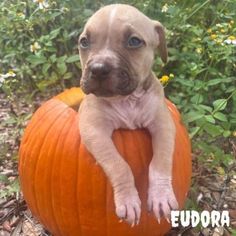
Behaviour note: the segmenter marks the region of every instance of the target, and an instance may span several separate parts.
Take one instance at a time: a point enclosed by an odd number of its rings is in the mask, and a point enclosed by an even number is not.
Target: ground
[[[26,101],[16,103],[12,102],[2,94],[0,94],[0,142],[1,146],[0,157],[0,236],[16,235],[29,236],[43,236],[50,235],[37,220],[33,218],[24,200],[17,181],[18,176],[17,167],[17,155],[21,136],[29,118],[29,114],[35,111],[42,102],[51,96],[38,97],[32,105],[28,105]],[[198,161],[199,152],[196,150],[192,153],[193,165],[192,187],[188,195],[187,207],[188,206],[199,211],[206,210],[228,210],[230,215],[231,222],[230,227],[202,228],[201,227],[195,228],[188,227],[186,228],[176,228],[171,230],[167,235],[187,235],[185,236],[198,235],[206,236],[210,235],[217,236],[224,235],[226,236],[231,235],[235,236],[236,222],[236,161],[226,169],[219,167],[209,169],[207,164]],[[236,140],[228,140],[227,147],[231,150],[236,160]]]

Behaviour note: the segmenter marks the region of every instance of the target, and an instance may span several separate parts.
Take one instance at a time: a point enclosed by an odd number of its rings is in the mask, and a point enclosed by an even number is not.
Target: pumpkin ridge
[[[42,143],[46,140],[41,141],[38,136],[34,135],[36,136],[32,136],[31,140],[29,140],[21,145],[23,151],[21,155],[25,156],[26,157],[28,156],[28,161],[25,157],[25,160],[20,169],[21,183],[22,188],[24,191],[25,196],[27,196],[27,200],[31,199],[30,200],[28,204],[32,204],[35,206],[30,209],[35,212],[36,215],[39,215],[39,210],[37,205],[35,201],[36,201],[35,196],[35,186],[32,186],[32,189],[28,188],[28,186],[24,186],[24,179],[30,178],[28,179],[34,179],[33,175],[28,169],[25,176],[22,173],[22,169],[26,167],[25,166],[33,161],[34,161],[32,170],[30,168],[31,172],[38,166],[37,165],[38,157],[37,153],[36,155],[34,154],[38,146],[42,147]],[[57,117],[55,117],[56,112],[54,110],[53,116],[49,116],[47,121],[49,129],[50,129],[50,124],[54,122]],[[38,131],[40,131],[41,129],[42,136],[46,136],[44,129],[43,130],[44,126],[40,127]],[[58,107],[57,112],[62,113],[60,109],[60,107]],[[27,174],[29,175],[31,176],[27,176]],[[33,160],[31,159],[34,158]]]
[[[70,139],[74,140],[73,141],[73,145],[72,143],[71,145],[75,146],[76,153],[74,155],[72,154],[75,159],[75,164],[74,162],[75,169],[75,173],[77,173],[78,156],[78,152],[80,144],[80,137],[78,129],[78,113],[76,112],[72,109],[73,114],[72,116],[73,118],[70,123],[70,127],[66,137],[65,138],[64,146],[65,146],[67,140],[70,144]],[[72,217],[72,218],[75,222],[72,223],[71,220],[66,219],[67,218],[65,214],[65,218],[66,220],[65,225],[72,225],[71,227],[76,225],[80,226],[79,215],[78,216],[77,206],[75,209],[71,204],[71,211],[72,209],[76,217]],[[75,188],[73,192],[73,198],[74,200],[77,194],[77,189]],[[77,179],[76,177],[73,183],[75,183],[73,185],[77,186]],[[66,153],[63,156],[66,155],[67,152],[66,152],[65,147],[63,150],[63,153]],[[76,200],[75,203],[79,208],[79,204]],[[70,204],[72,201],[73,200],[69,200]],[[65,164],[61,165],[64,166],[64,165]],[[69,214],[72,215],[72,213]],[[81,231],[81,229],[78,230]]]
[[[49,190],[45,191],[49,193],[50,204],[47,206],[50,206],[51,207],[52,217],[54,219],[55,223],[55,227],[57,232],[62,232],[60,226],[60,221],[58,221],[57,215],[55,211],[55,207],[53,201],[54,197],[54,192],[52,191],[54,182],[53,179],[53,175],[55,167],[55,162],[58,161],[60,153],[61,152],[63,152],[63,146],[61,146],[59,145],[59,141],[63,135],[63,132],[68,129],[66,128],[69,126],[70,122],[73,118],[69,109],[67,107],[64,111],[63,115],[60,116],[60,127],[62,127],[62,130],[61,128],[59,134],[58,132],[57,140],[55,143],[55,147],[54,149],[50,148],[52,149],[52,154],[53,154],[54,151],[54,155],[47,155],[52,156],[51,160],[52,164],[52,168],[50,171],[50,181]],[[65,112],[68,117],[67,118],[66,116],[63,124],[61,120],[65,117],[63,117],[62,117],[64,114]],[[56,196],[57,196],[56,199],[60,199],[60,192],[58,193],[57,191]],[[52,128],[57,129],[57,125],[55,123],[53,128],[52,126]],[[61,212],[60,210],[60,215],[62,216]],[[59,217],[62,219],[63,219],[63,217]],[[63,144],[64,146],[64,141]],[[60,151],[57,150],[59,149]],[[59,171],[61,170],[56,170]]]
[[[92,207],[93,209],[92,214],[94,219],[97,219],[94,223],[96,226],[94,228],[94,230],[98,231],[96,233],[96,235],[101,235],[99,228],[97,225],[104,227],[105,227],[103,217],[105,213],[106,210],[104,209],[100,209],[100,206],[105,204],[105,200],[104,198],[100,205],[98,199],[99,200],[102,190],[104,190],[104,182],[103,184],[100,180],[98,183],[98,177],[101,170],[97,163],[95,162],[97,161],[93,158],[95,160],[93,160],[96,164],[91,167],[92,168],[93,168],[92,172],[95,174],[91,177],[92,188],[91,189],[92,198],[91,196],[93,207]],[[98,220],[98,215],[100,215],[100,217]],[[103,236],[103,233],[102,235]]]
[[[60,213],[61,217],[60,222],[63,222],[62,228],[69,229],[74,227],[74,225],[79,225],[79,219],[76,208],[71,205],[71,201],[75,198],[77,191],[71,187],[76,182],[76,178],[74,181],[70,179],[70,173],[66,172],[69,168],[72,171],[77,169],[76,162],[77,164],[77,157],[74,153],[70,153],[70,150],[67,150],[67,146],[70,146],[70,149],[75,150],[79,150],[79,143],[78,145],[79,138],[79,134],[75,128],[76,114],[73,110],[69,109],[68,110],[71,114],[65,125],[65,130],[67,131],[63,136],[63,138],[59,137],[63,141],[57,143],[57,147],[58,151],[61,155],[59,159],[59,170],[58,168],[59,173],[64,173],[59,175],[59,185],[60,187],[58,193],[58,200],[59,198],[61,203],[60,206]],[[63,186],[63,182],[66,180],[65,175],[68,179],[67,180],[68,186]],[[65,233],[68,235],[71,235],[71,232],[69,230]],[[67,156],[67,158],[63,160],[63,156]],[[63,135],[64,130],[60,131]],[[72,199],[71,195],[75,196]],[[68,188],[74,190],[67,190]],[[70,209],[69,211],[65,209]]]
[[[184,170],[188,170],[189,171],[189,175],[190,175],[192,170],[191,161],[191,143],[186,129],[181,122],[181,119],[179,123],[180,128],[178,129],[182,128],[182,132],[179,131],[179,133],[181,136],[181,140],[183,140],[183,146],[186,148],[182,151],[186,152],[183,154],[190,156],[190,158],[189,159],[185,158],[185,161],[183,163],[184,166],[183,167]],[[187,184],[186,193],[189,188],[191,183],[191,179],[189,179],[188,183],[187,181]],[[187,168],[185,167],[190,166]]]
[[[33,130],[27,133],[25,137],[27,137],[22,139],[21,144],[20,150],[24,149],[24,146],[31,146],[32,142],[33,144],[35,140],[33,140],[31,139],[30,141],[28,140],[34,133],[38,133],[38,129],[37,132],[33,129]],[[32,122],[29,122],[32,124],[32,128],[33,128],[37,129],[35,127],[37,126],[38,128],[40,121],[41,123],[42,119],[38,120],[36,121],[38,122],[34,122],[32,119]],[[61,109],[60,106],[56,107],[55,106],[55,110],[57,108],[57,111],[59,109]],[[34,117],[38,116],[38,115],[37,111],[34,116]],[[46,114],[42,116],[47,118],[47,114]],[[21,154],[25,157],[24,152],[23,153],[19,153]],[[34,146],[30,148],[32,149],[30,150],[33,150]],[[35,138],[37,141],[38,137],[35,137]],[[24,161],[23,163],[21,162],[24,167]],[[47,113],[50,112],[52,111],[47,111]],[[23,160],[25,160],[24,158]]]
[[[76,173],[78,173],[79,165],[81,157],[79,155],[79,151],[81,144],[81,138],[79,134],[78,119],[78,113],[75,113],[74,119],[72,123],[71,122],[71,127],[70,132],[69,132],[67,137],[70,139],[72,136],[75,141],[73,150],[76,150],[75,157],[76,162],[75,163],[76,169],[75,167]],[[81,235],[81,227],[79,211],[80,205],[79,201],[75,201],[76,208],[76,216],[77,220],[79,223],[79,229]],[[76,187],[76,191],[74,192],[75,196],[75,199],[78,199],[79,190],[78,186],[78,182],[79,176],[77,175],[74,182]],[[76,234],[75,236],[77,236]]]
[[[47,158],[43,158],[44,156],[48,157],[48,152],[44,154],[43,152],[44,148],[44,146],[47,146],[46,141],[47,139],[51,139],[50,135],[52,133],[53,139],[52,139],[55,143],[53,147],[56,143],[57,146],[57,141],[60,135],[60,133],[58,134],[55,132],[51,132],[61,123],[62,115],[66,110],[66,106],[61,112],[61,109],[59,115],[58,113],[54,121],[47,131],[47,133],[42,143],[41,142],[41,147],[40,151],[39,151],[34,174],[34,182],[37,183],[37,176],[40,176],[39,179],[39,183],[41,183],[41,178],[41,174],[38,174],[39,170],[40,163],[42,159],[46,160],[47,162],[51,161],[51,157]],[[39,193],[39,195],[36,194],[36,190],[34,187],[34,196],[37,207],[39,205],[43,206],[41,205],[43,204],[39,204],[39,198],[36,196],[40,196],[42,197]],[[58,230],[58,226],[54,214],[53,210],[52,212],[52,213],[54,217],[52,218],[56,221],[52,223]],[[49,220],[47,219],[42,219],[42,211],[41,213],[39,209],[39,216],[42,220],[42,222],[46,222]],[[46,194],[48,194],[48,190],[46,190]],[[57,134],[57,136],[55,139],[55,134]],[[45,186],[49,188],[49,185],[47,185]],[[51,143],[49,147],[50,147],[52,146],[52,144]],[[38,189],[40,185],[37,185]],[[60,232],[59,230],[56,231]],[[57,118],[60,117],[60,119]],[[62,126],[63,128],[65,127],[63,126]],[[50,150],[50,148],[49,148],[49,152]],[[43,199],[42,202],[44,202]]]
[[[32,117],[32,118],[29,123],[29,126],[32,125],[29,129],[27,124],[26,134],[26,138],[30,136],[33,131],[34,133],[36,129],[37,130],[36,126],[38,125],[38,121],[39,122],[46,117],[47,117],[48,113],[50,113],[54,110],[60,108],[62,105],[62,103],[60,103],[54,104],[54,101],[51,101],[54,99],[50,99],[50,100],[44,103],[36,112]],[[27,130],[27,128],[30,132],[28,135]],[[52,107],[48,106],[52,104]],[[26,140],[23,142],[27,142],[27,138]],[[37,122],[34,121],[38,120],[37,121]],[[44,108],[46,107],[47,109]]]
[[[74,138],[76,141],[75,147],[76,146],[75,150],[76,150],[75,156],[76,164],[75,162],[76,169],[76,173],[80,173],[78,172],[80,160],[79,153],[79,151],[81,143],[81,138],[79,134],[78,119],[78,111],[74,116],[73,122],[71,122],[71,127],[69,132],[68,133],[67,137],[73,137],[70,133],[74,134]],[[74,209],[76,214],[76,218],[78,223],[79,233],[81,236],[81,229],[79,209],[79,202],[77,201],[79,192],[78,183],[79,175],[77,174],[74,182],[76,187],[75,195],[76,203],[75,202],[76,207]],[[76,234],[75,236],[77,236]]]
[[[88,224],[91,226],[91,217],[90,212],[91,214],[91,208],[88,208],[88,200],[87,195],[88,195],[91,202],[91,193],[90,189],[91,183],[91,179],[89,174],[86,168],[90,168],[91,160],[91,155],[88,151],[88,155],[86,155],[86,149],[83,144],[82,144],[79,149],[79,159],[78,172],[80,175],[78,179],[78,183],[77,187],[80,191],[78,192],[77,197],[77,201],[82,203],[78,209],[81,226],[81,236],[85,236]],[[86,185],[84,185],[85,180],[86,178]],[[92,171],[90,169],[90,171],[92,175]]]
[[[190,149],[188,149],[188,148],[190,145],[187,134],[185,128],[180,122],[180,119],[178,122],[176,121],[177,132],[176,135],[175,154],[174,161],[176,164],[177,165],[179,165],[180,160],[182,157],[183,156],[191,156]],[[181,180],[179,181],[182,185],[181,188],[185,190],[185,194],[189,188],[190,184],[190,181],[186,181],[185,177],[181,174],[180,176],[178,173],[175,173],[177,169],[173,169],[173,175],[176,175],[173,178],[175,181],[177,178]],[[184,158],[181,162],[180,170],[181,172],[185,170],[190,172],[191,174],[191,159]],[[180,193],[178,197],[180,200],[178,201],[182,203],[181,205],[180,203],[180,208],[183,208],[184,203],[183,198],[184,200],[184,196],[181,196]],[[180,140],[182,141],[182,145],[180,144]],[[183,169],[187,167],[185,166],[188,166],[188,168],[187,169]],[[187,147],[187,148],[183,148],[183,147]],[[182,155],[179,154],[183,153],[182,154]],[[189,167],[190,165],[190,169]]]
[[[139,187],[141,187],[142,189],[142,182],[138,187],[139,179],[138,173],[137,173],[130,167],[137,167],[136,170],[140,168],[139,165],[141,164],[139,159],[135,152],[137,151],[137,144],[136,140],[137,141],[134,137],[133,133],[128,131],[129,130],[122,130],[122,132],[120,132],[120,138],[122,153],[125,160],[127,162],[131,169],[132,173],[134,177],[134,183],[136,188],[138,192],[139,197],[141,202],[141,213],[142,211],[142,207],[143,203],[142,194],[140,191]],[[130,236],[135,236],[136,234],[136,229],[134,230],[130,230]],[[132,153],[133,158],[130,158],[130,151],[135,151]],[[132,150],[132,146],[134,146],[136,150]],[[142,214],[140,217],[140,222],[142,219]],[[135,133],[138,130],[134,130]],[[142,231],[138,232],[141,233],[141,232]],[[126,141],[128,140],[129,142]]]
[[[62,202],[61,197],[61,188],[59,188],[59,191],[55,193],[57,195],[56,199],[59,199],[60,204],[58,205],[60,206],[56,206],[55,201],[54,203],[53,199],[56,200],[53,197],[54,193],[51,191],[51,201],[52,212],[54,216],[55,221],[56,225],[55,223],[56,228],[58,228],[57,232],[61,232],[62,229],[60,225],[64,225],[62,214],[61,205]],[[68,127],[66,126],[68,121],[65,121],[64,125],[61,126],[63,127],[59,134],[57,140],[58,138],[57,143],[55,149],[55,155],[52,161],[53,162],[50,179],[51,186],[50,189],[53,189],[54,182],[53,179],[55,178],[53,174],[55,172],[55,162],[58,162],[59,160],[59,169],[56,170],[57,173],[57,171],[62,173],[61,168],[61,166],[62,158],[59,158],[60,154],[58,156],[58,153],[63,152],[64,142],[63,142],[61,147],[59,144],[59,142],[61,135],[62,137],[63,131]],[[61,186],[61,181],[59,177],[59,186]],[[59,152],[58,150],[59,148]]]
[[[18,169],[20,170],[24,164],[25,159],[24,150],[24,146],[27,145],[28,145],[28,138],[31,137],[32,133],[34,132],[36,128],[35,128],[38,124],[38,117],[40,113],[42,116],[40,118],[47,116],[47,113],[50,112],[48,108],[46,113],[42,111],[44,110],[41,106],[32,117],[30,121],[27,125],[27,127],[24,134],[23,138],[22,138],[19,152],[19,156],[22,156],[19,161],[19,165]],[[50,100],[45,103],[45,107],[46,105],[48,106],[52,104],[52,110],[58,108],[59,104],[58,106],[54,106],[56,105]],[[41,114],[42,113],[44,114]]]
[[[141,214],[141,218],[144,226],[143,231],[142,233],[144,235],[146,234],[144,233],[147,229],[148,222],[147,215],[142,213],[144,212],[142,211],[146,211],[146,202],[147,196],[145,196],[141,206],[141,210],[142,210]],[[147,167],[147,161],[144,161],[148,159],[147,158],[142,148],[140,150],[140,161],[142,165],[143,166]],[[143,140],[142,141],[141,136],[138,135],[135,139],[138,145],[142,144]],[[146,181],[144,188],[148,189],[148,182]],[[146,136],[145,139],[145,145],[147,140],[146,141]]]
[[[80,161],[80,157],[79,152],[80,154],[81,137],[79,135],[78,138],[77,137],[78,148],[76,150],[76,181],[75,180],[76,192],[75,198],[76,200],[76,212],[78,219],[78,220],[80,224],[79,223],[80,228],[79,226],[80,235],[82,236],[81,224],[80,221],[81,223],[80,214],[80,207],[78,199],[79,199],[79,190],[80,190],[78,186],[79,186],[79,171]],[[76,116],[75,117],[75,121],[73,122],[78,123],[78,112]],[[76,125],[76,129],[78,129],[78,134],[79,134],[79,130],[78,125]]]

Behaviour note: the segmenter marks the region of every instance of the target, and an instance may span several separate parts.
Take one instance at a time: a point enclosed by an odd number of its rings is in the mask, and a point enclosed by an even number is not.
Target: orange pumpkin
[[[78,127],[78,117],[77,109],[84,95],[79,88],[72,88],[51,99],[42,105],[33,116],[27,127],[20,146],[19,165],[20,182],[24,197],[31,211],[48,230],[55,236],[162,236],[172,227],[164,218],[159,225],[153,215],[147,212],[148,167],[152,156],[152,148],[150,135],[144,130],[119,130],[114,132],[113,139],[118,150],[131,167],[135,178],[136,184],[142,203],[142,212],[140,224],[132,228],[124,222],[120,223],[115,213],[112,188],[103,171],[81,142]],[[180,206],[183,207],[187,192],[190,186],[191,172],[190,144],[187,132],[181,122],[179,113],[176,108],[171,102],[167,101],[168,106],[174,119],[177,131],[173,167],[173,184],[175,193]]]

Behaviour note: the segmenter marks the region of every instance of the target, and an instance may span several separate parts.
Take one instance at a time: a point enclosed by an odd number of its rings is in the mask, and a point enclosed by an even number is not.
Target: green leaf
[[[213,116],[211,115],[206,115],[205,117],[208,122],[215,124],[215,120]]]
[[[44,75],[46,74],[48,70],[51,66],[49,63],[45,63],[43,66],[42,71]]]
[[[54,39],[56,36],[57,38],[57,36],[60,32],[61,28],[57,28],[59,29],[56,29],[50,32],[50,37],[49,35],[50,39]]]
[[[62,56],[57,58],[57,63],[60,63],[58,64],[63,63],[64,63],[67,58],[67,55]]]
[[[218,111],[223,110],[224,110],[227,105],[227,99],[217,99],[219,100],[215,100],[213,103],[214,109]]]
[[[196,112],[191,112],[187,113],[184,117],[184,121],[187,123],[189,123],[202,118],[204,115],[200,113]]]
[[[71,72],[67,72],[63,77],[63,79],[68,79],[72,78],[73,74]]]
[[[74,56],[69,56],[71,57],[67,58],[66,62],[68,63],[72,63],[80,60],[80,59],[79,55],[72,55]]]
[[[233,81],[235,79],[230,77],[228,78],[223,78],[213,79],[207,82],[207,86],[211,86],[216,85],[220,83],[229,83]]]
[[[207,86],[210,86],[218,84],[222,82],[222,79],[215,79],[211,80],[207,82]]]
[[[26,60],[35,66],[38,65],[42,64],[46,62],[47,62],[47,58],[42,55],[31,55],[27,57]]]
[[[0,174],[0,183],[4,183],[5,184],[9,182],[9,181],[6,175]]]
[[[49,46],[51,47],[47,47],[46,50],[47,52],[56,53],[57,51],[57,49],[53,47]]]
[[[200,107],[209,112],[212,112],[213,108],[212,110],[212,107],[201,104],[199,104],[199,108]]]
[[[227,122],[228,121],[226,115],[220,112],[216,112],[214,115],[215,118],[221,121],[226,121]]]
[[[210,123],[206,123],[204,126],[204,130],[213,137],[214,137],[218,136],[222,134],[222,128],[220,126],[214,125]]]
[[[89,17],[95,12],[90,9],[84,9],[83,13],[85,17]]]
[[[204,102],[203,101],[203,96],[201,94],[197,94],[193,96],[190,100],[192,103],[197,104]]]
[[[50,19],[54,19],[58,16],[62,14],[61,11],[60,12],[56,12],[50,15],[49,18]]]
[[[226,138],[230,136],[231,135],[231,131],[227,130],[223,132],[223,136]]]
[[[48,87],[55,84],[59,79],[57,76],[58,75],[54,72],[52,72],[51,77],[48,78],[50,79],[44,80],[43,80],[37,83],[37,86],[40,91],[43,91]]]
[[[8,187],[7,185],[8,195],[12,195],[14,193],[19,192],[20,188],[18,179],[14,180]]]
[[[235,90],[235,86],[229,86],[225,91],[225,93],[231,93]]]
[[[53,64],[57,59],[55,54],[54,54],[50,56],[50,60]]]
[[[201,128],[197,126],[198,127],[195,127],[191,130],[190,135],[191,140],[199,131]]]
[[[62,63],[57,63],[58,72],[62,75],[66,73],[67,69],[67,67],[65,63],[64,62]]]

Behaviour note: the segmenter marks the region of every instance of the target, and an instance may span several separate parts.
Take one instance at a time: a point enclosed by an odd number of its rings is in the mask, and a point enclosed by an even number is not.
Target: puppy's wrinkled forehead
[[[102,8],[95,13],[88,21],[86,25],[83,33],[96,38],[102,36],[104,39],[100,39],[105,43],[113,36],[122,36],[119,34],[130,34],[134,33],[146,40],[153,38],[154,36],[149,34],[154,34],[154,26],[152,21],[146,16],[135,8],[131,6],[120,4],[114,4]]]

